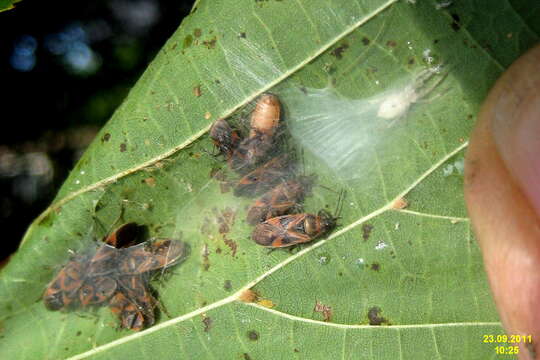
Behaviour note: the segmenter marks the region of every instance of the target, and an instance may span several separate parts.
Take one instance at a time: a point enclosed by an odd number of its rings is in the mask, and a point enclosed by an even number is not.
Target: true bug
[[[131,329],[138,332],[148,325],[144,313],[136,302],[126,296],[123,292],[119,291],[112,298],[109,304],[112,313],[118,316],[121,328]]]
[[[278,183],[283,181],[290,177],[292,173],[293,167],[289,158],[285,153],[272,159],[263,165],[252,171],[240,179],[236,185],[234,192],[235,196],[253,196],[259,194],[268,190]]]
[[[120,323],[120,327],[139,331],[146,327],[153,325],[155,321],[154,311],[157,301],[150,293],[146,278],[141,275],[136,275],[132,276],[123,276],[118,279],[119,287],[117,293],[114,295],[109,304],[111,311],[119,317]]]
[[[267,247],[275,248],[292,246],[298,244],[309,242],[333,230],[337,226],[338,212],[341,210],[342,196],[340,196],[336,212],[336,216],[334,216],[323,209],[319,211],[317,215],[307,213],[284,215],[269,219],[257,225],[252,234],[252,239],[258,244]]]
[[[274,144],[271,136],[261,133],[260,133],[255,136],[247,138],[241,141],[228,160],[228,164],[231,169],[241,174],[244,174],[254,168],[258,164],[266,159]]]
[[[270,190],[257,200],[250,207],[247,214],[247,223],[254,225],[274,217],[285,214],[294,208],[298,208],[300,203],[304,200],[305,195],[311,191],[313,181],[313,177],[303,176],[282,182],[274,188]]]
[[[79,300],[82,306],[94,305],[103,303],[107,301],[115,292],[117,288],[117,284],[116,280],[110,277],[105,277],[100,276],[94,277],[87,278],[84,284],[79,291]]]
[[[128,246],[134,242],[141,227],[134,223],[128,223],[120,226],[105,237],[102,244],[93,255],[76,255],[61,269],[57,275],[49,284],[44,292],[43,299],[45,306],[51,310],[58,310],[80,303],[84,306],[105,301],[114,293],[116,282],[103,276],[109,274],[117,269],[117,261],[118,249],[114,246]]]
[[[232,129],[230,125],[223,119],[218,119],[212,126],[210,130],[210,136],[214,144],[218,149],[220,154],[224,156],[227,160],[231,158],[233,152],[241,141],[241,138],[239,134],[236,130]]]
[[[104,238],[104,243],[93,254],[77,255],[64,266],[46,289],[43,298],[46,307],[51,310],[60,310],[79,303],[83,307],[108,303],[114,313],[120,316],[122,327],[139,330],[154,323],[154,309],[156,301],[150,293],[148,282],[149,276],[152,271],[166,268],[178,262],[185,253],[186,249],[185,244],[177,240],[165,239],[158,239],[134,245],[139,239],[141,227],[134,223],[128,223],[119,227]]]
[[[278,128],[280,119],[281,107],[279,99],[274,94],[263,94],[259,98],[251,115],[251,119],[250,123],[251,127],[249,137],[252,138],[258,136],[259,134],[263,134],[267,136],[272,137]]]
[[[276,95],[268,94],[263,94],[258,100],[254,109],[251,114],[250,127],[249,136],[240,142],[229,159],[229,167],[233,170],[243,174],[251,170],[257,165],[267,159],[276,142],[275,136],[280,123],[280,116],[281,108],[279,100]]]
[[[179,241],[168,239],[153,240],[148,243],[144,243],[124,249],[122,249],[119,262],[117,266],[119,272],[124,275],[128,275],[140,274],[151,271],[166,268],[175,264],[185,253],[185,244]]]
[[[87,265],[84,258],[79,256],[69,261],[49,284],[44,292],[43,299],[45,306],[50,310],[58,310],[67,307],[74,301],[78,301],[78,292],[82,285],[85,277],[86,269]]]

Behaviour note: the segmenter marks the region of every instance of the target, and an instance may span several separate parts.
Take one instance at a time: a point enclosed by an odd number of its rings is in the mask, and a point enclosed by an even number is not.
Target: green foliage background
[[[9,359],[108,358],[231,358],[258,359],[281,358],[355,358],[475,359],[495,357],[494,344],[484,344],[482,335],[502,332],[483,272],[481,257],[464,208],[459,165],[481,101],[500,73],[540,38],[539,3],[523,0],[494,2],[486,0],[456,1],[448,6],[436,1],[356,0],[201,0],[166,44],[72,172],[50,207],[31,225],[20,248],[0,274],[0,352]],[[410,77],[426,67],[426,48],[434,59],[451,69],[441,86],[442,96],[430,102],[414,104],[404,118],[377,137],[386,139],[366,151],[365,163],[350,166],[351,177],[339,177],[316,153],[305,152],[305,172],[318,174],[318,184],[348,191],[338,231],[291,254],[286,251],[267,252],[250,241],[251,228],[243,221],[251,200],[236,198],[208,174],[223,164],[208,154],[213,148],[206,134],[213,120],[234,115],[266,90],[280,95],[287,109],[289,89],[322,89],[330,85],[345,101],[372,97],[406,77]],[[104,234],[94,218],[110,229],[124,206],[126,220],[147,225],[152,236],[179,238],[191,245],[191,255],[169,275],[155,280],[154,286],[165,309],[157,325],[139,333],[115,330],[116,321],[105,307],[92,312],[66,313],[46,311],[40,299],[44,288],[72,251],[84,250]],[[319,186],[306,202],[306,209],[334,208],[338,195]],[[245,303],[236,299],[248,288],[258,293],[261,303]],[[314,309],[316,302],[332,307],[332,317],[328,322]],[[392,209],[393,202],[404,197],[410,205],[404,209]]]

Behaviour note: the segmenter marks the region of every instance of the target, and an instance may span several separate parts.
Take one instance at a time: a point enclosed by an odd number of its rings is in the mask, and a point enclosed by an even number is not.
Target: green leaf
[[[52,205],[31,225],[20,248],[2,271],[0,288],[1,352],[7,359],[66,358],[314,358],[461,358],[472,359],[494,357],[494,344],[483,343],[483,336],[502,333],[463,202],[461,162],[479,105],[498,75],[539,38],[538,8],[532,1],[503,1],[504,6],[484,0],[461,2],[442,7],[445,2],[380,0],[362,1],[201,0],[167,43],[71,173]],[[290,149],[303,154],[299,172],[318,175],[315,187],[303,206],[310,212],[335,208],[340,190],[347,190],[338,228],[327,237],[305,245],[293,252],[278,250],[270,253],[250,240],[252,228],[245,223],[246,210],[253,199],[237,198],[211,175],[218,167],[230,180],[235,176],[213,155],[207,132],[213,120],[230,117],[241,124],[257,96],[270,90],[283,101],[286,122],[291,130]],[[125,220],[147,225],[152,236],[178,238],[188,243],[192,252],[182,264],[152,282],[164,310],[156,325],[139,333],[115,330],[117,323],[107,308],[69,313],[47,311],[40,299],[47,284],[73,251],[83,251],[115,224],[123,207]],[[408,105],[395,116],[381,115],[381,105]],[[248,290],[259,295],[253,303],[238,300]],[[408,207],[395,205],[404,198]]]
[[[0,0],[0,12],[6,11],[15,8],[14,4],[20,1],[21,0]]]

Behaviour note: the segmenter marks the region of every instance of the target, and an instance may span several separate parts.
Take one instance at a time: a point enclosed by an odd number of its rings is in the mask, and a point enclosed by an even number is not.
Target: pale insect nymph
[[[440,74],[441,70],[441,65],[435,67],[426,69],[422,71],[413,79],[411,83],[399,90],[386,95],[381,99],[379,99],[380,103],[377,112],[377,117],[385,119],[398,119],[404,116],[412,105],[418,102],[433,91],[444,79],[448,73],[443,74],[436,81],[432,82],[433,77]],[[427,101],[433,100],[440,95],[440,94],[433,97]]]

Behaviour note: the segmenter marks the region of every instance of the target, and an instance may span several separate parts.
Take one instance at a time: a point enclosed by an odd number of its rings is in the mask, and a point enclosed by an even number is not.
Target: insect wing
[[[133,330],[138,331],[142,330],[145,326],[145,320],[143,312],[139,309],[135,303],[126,297],[123,292],[118,291],[112,298],[109,305],[112,313],[118,317],[120,321],[120,327]]]
[[[273,147],[273,142],[271,137],[261,133],[249,138],[243,140],[234,151],[228,162],[230,168],[235,171],[241,174],[245,174],[254,168],[258,164],[266,159],[270,149]]]
[[[173,265],[184,255],[185,249],[185,244],[177,240],[165,239],[158,239],[153,241],[135,246],[126,249],[122,249],[122,259],[119,266],[120,272],[125,275],[132,274],[139,274],[168,267]]]
[[[107,277],[92,277],[87,279],[85,283],[82,287],[79,292],[79,298],[82,306],[94,305],[98,304],[103,303],[109,299],[115,292],[117,288],[117,282],[113,278]]]
[[[55,278],[51,282],[46,289],[43,296],[43,300],[46,307],[50,310],[58,310],[71,304],[76,298],[76,293],[82,285],[85,271],[84,259],[72,260],[62,268]]]
[[[219,150],[220,154],[224,155],[227,160],[231,157],[234,150],[240,142],[241,138],[237,131],[232,129],[228,123],[222,119],[218,119],[212,126],[210,130],[210,136],[214,144]]]
[[[278,183],[288,178],[292,172],[291,165],[287,156],[285,155],[281,155],[274,158],[258,168],[249,173],[240,179],[235,188],[234,193],[237,196],[252,196],[268,190]]]
[[[89,277],[96,276],[102,276],[107,275],[113,273],[117,271],[118,263],[119,249],[116,248],[107,244],[103,244],[103,245],[99,247],[94,255],[90,260],[88,266],[88,270],[86,275]]]
[[[308,186],[301,181],[294,179],[280,184],[266,193],[251,206],[248,211],[247,218],[248,224],[255,225],[268,219],[288,213],[300,204],[303,200],[308,187]]]
[[[305,234],[291,230],[290,228],[296,228],[298,223],[302,221],[302,216],[305,214],[299,214],[295,215],[286,215],[272,218],[256,226],[252,234],[252,238],[257,244],[268,247],[285,247],[294,245],[300,243],[308,242],[312,240],[310,237]]]

